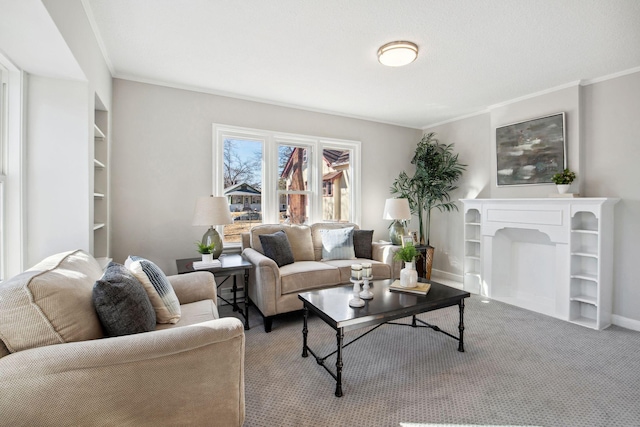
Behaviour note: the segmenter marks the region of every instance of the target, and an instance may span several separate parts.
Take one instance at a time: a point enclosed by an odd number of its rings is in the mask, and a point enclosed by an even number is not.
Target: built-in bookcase
[[[480,205],[475,206],[471,205],[465,205],[464,220],[464,272],[463,283],[464,289],[474,293],[481,293],[482,273],[482,267],[481,258],[482,254],[481,235],[481,210]]]
[[[543,198],[537,199],[464,199],[464,286],[465,290],[552,316],[590,328],[603,329],[612,324],[614,208],[619,199],[611,198]]]
[[[610,298],[612,277],[605,277],[603,273],[602,232],[599,219],[596,215],[598,211],[576,211],[571,220],[571,265],[569,321],[593,328],[600,329],[610,324],[611,310]]]
[[[94,127],[93,186],[93,256],[102,263],[107,263],[110,259],[109,237],[110,232],[109,211],[110,198],[109,179],[109,161],[110,141],[108,132],[109,130],[109,112],[102,108],[102,104],[96,95],[96,107],[94,119]]]

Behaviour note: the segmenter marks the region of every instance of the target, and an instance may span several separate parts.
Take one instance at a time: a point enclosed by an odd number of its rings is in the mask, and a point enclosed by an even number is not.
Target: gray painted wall
[[[176,273],[175,259],[196,256],[194,241],[199,240],[206,229],[190,226],[196,197],[212,194],[212,127],[214,123],[341,139],[362,141],[362,193],[363,203],[361,227],[375,230],[374,239],[388,239],[388,221],[381,220],[385,199],[390,197],[389,188],[399,171],[407,167],[421,131],[407,128],[195,92],[115,79],[113,85],[113,113],[111,166],[112,210],[112,254],[114,261],[121,262],[131,253],[150,258],[169,274]]]
[[[545,197],[556,190],[553,185],[531,186],[497,187],[495,183],[495,127],[562,111],[566,112],[567,144],[569,167],[578,172],[578,179],[571,190],[592,197],[618,197],[623,200],[615,206],[614,300],[614,322],[640,328],[640,307],[636,303],[640,298],[640,288],[636,285],[634,265],[640,257],[637,240],[640,235],[640,169],[637,164],[640,153],[640,121],[637,116],[640,109],[640,72],[584,86],[578,85],[496,107],[483,114],[427,129],[436,132],[442,142],[454,142],[462,161],[470,165],[454,198],[477,197],[490,198]],[[462,215],[458,213],[434,215],[432,228],[436,231],[431,243],[438,248],[433,268],[457,275],[462,274]]]

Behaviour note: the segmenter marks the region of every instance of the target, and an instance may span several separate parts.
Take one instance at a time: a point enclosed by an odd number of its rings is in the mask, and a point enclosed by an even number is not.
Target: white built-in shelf
[[[94,167],[100,169],[104,169],[106,167],[105,164],[96,159],[94,159]]]
[[[105,134],[100,129],[97,125],[94,124],[94,138],[102,140],[106,138]]]
[[[578,295],[571,297],[570,300],[575,301],[577,301],[593,305],[597,305],[597,299],[594,297],[586,295]]]
[[[590,328],[594,329],[598,329],[597,327],[597,323],[595,319],[584,317],[577,317],[579,318],[571,319],[570,322],[573,323]]]
[[[94,192],[94,198],[98,199],[102,199],[106,196],[102,193]]]
[[[614,205],[620,200],[615,198],[582,198],[492,199],[463,199],[464,206],[464,284],[465,290],[556,317],[577,324],[596,329],[605,329],[612,322],[613,240]],[[537,287],[533,292],[531,285],[536,284],[526,268],[511,267],[526,263],[528,257],[544,264],[536,266],[542,271],[550,272],[544,279],[545,288]],[[547,258],[536,256],[540,242],[555,247],[547,252],[551,255]],[[516,253],[511,249],[517,241],[521,252]],[[496,257],[505,262],[499,264],[494,262]]]
[[[590,234],[597,235],[600,233],[596,230],[580,229],[575,229],[570,231],[573,233],[582,234]]]
[[[574,256],[589,257],[594,258],[598,258],[598,256],[596,253],[580,252],[573,252],[570,254]]]
[[[572,274],[570,277],[572,278],[591,281],[597,282],[598,280],[596,275],[585,273],[580,273],[576,274]]]
[[[98,230],[104,227],[106,225],[103,223],[94,223],[93,230]]]

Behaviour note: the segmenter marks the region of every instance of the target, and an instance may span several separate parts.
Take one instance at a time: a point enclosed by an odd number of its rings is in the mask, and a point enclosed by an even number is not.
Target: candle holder
[[[353,295],[352,299],[349,300],[349,306],[355,308],[359,307],[363,307],[365,305],[365,301],[364,300],[360,298],[360,284],[362,283],[362,279],[358,279],[352,278],[350,280],[353,284]]]
[[[363,289],[359,294],[360,298],[369,300],[373,298],[373,293],[368,289],[370,289],[369,282],[372,278],[372,276],[368,277],[364,277],[363,279],[364,285],[363,284]]]

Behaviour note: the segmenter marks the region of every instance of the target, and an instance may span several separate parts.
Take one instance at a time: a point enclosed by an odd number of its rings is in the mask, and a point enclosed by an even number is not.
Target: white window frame
[[[24,101],[25,74],[19,69],[7,58],[0,53],[0,79],[2,87],[0,91],[0,101],[3,105],[0,109],[0,245],[0,281],[18,274],[24,270],[25,250],[25,205],[26,195],[24,190],[25,176],[24,161],[26,157],[24,150],[23,138],[24,134]]]
[[[278,145],[289,145],[307,148],[309,158],[308,187],[312,192],[312,199],[310,203],[309,224],[322,222],[322,153],[324,149],[351,150],[350,167],[351,186],[350,197],[350,222],[360,224],[361,216],[361,141],[335,139],[257,129],[232,126],[221,124],[213,124],[213,156],[212,160],[213,170],[212,189],[214,195],[223,195],[224,190],[223,159],[224,140],[229,138],[254,140],[263,141],[264,145],[262,171],[262,213],[263,223],[274,224],[279,222],[278,159]]]

